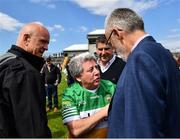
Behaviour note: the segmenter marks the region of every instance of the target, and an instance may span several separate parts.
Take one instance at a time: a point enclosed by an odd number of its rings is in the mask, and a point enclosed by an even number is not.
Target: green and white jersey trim
[[[80,117],[81,119],[89,117],[93,115],[102,109],[103,108],[99,108],[97,109],[86,111],[80,112]],[[108,125],[107,118],[103,119],[95,128],[103,128],[108,127]]]
[[[89,117],[96,113],[100,110],[105,106],[110,103],[110,100],[115,90],[115,85],[109,81],[103,80],[101,80],[99,87],[96,91],[97,92],[93,93],[80,86],[79,83],[75,83],[70,87],[66,89],[63,93],[62,100],[62,112],[63,122],[64,124],[72,121]],[[107,127],[107,119],[101,121],[100,124],[98,124],[97,128]]]
[[[62,114],[63,118],[63,121],[66,123],[73,120],[77,120],[81,118],[80,117],[77,111],[76,107],[70,107],[72,108],[65,109]]]

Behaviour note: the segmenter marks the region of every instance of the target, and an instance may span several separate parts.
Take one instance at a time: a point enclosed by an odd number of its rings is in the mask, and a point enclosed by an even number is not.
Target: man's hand
[[[54,85],[57,86],[58,86],[58,81],[57,79]]]

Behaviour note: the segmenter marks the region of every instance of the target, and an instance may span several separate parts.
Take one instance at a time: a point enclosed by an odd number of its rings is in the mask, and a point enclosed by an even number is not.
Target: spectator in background
[[[76,56],[70,60],[69,67],[70,72],[74,79],[77,81],[73,84],[63,92],[62,99],[62,111],[63,123],[67,125],[70,133],[69,137],[90,138],[102,138],[106,137],[107,133],[107,114],[110,101],[113,94],[115,90],[115,86],[112,82],[105,80],[100,80],[100,74],[96,59],[94,56],[88,53],[83,53],[77,56]]]
[[[127,62],[125,67],[118,82],[115,94],[114,95],[109,115],[109,122],[108,137],[111,138],[146,138],[144,137],[153,138],[163,138],[180,137],[180,73],[172,54],[159,43],[156,42],[153,37],[144,32],[144,23],[141,17],[129,8],[117,8],[106,18],[105,30],[105,34],[107,38],[107,43],[111,45],[116,49],[117,53],[120,53]]]
[[[111,48],[113,47],[109,45],[111,44],[106,45],[106,41],[107,42],[105,35],[98,37],[96,41],[96,53],[98,57],[98,63],[100,67],[101,78],[104,79],[109,80],[115,84],[117,84],[118,80],[125,65],[125,63],[121,58],[117,57],[114,53],[114,48]]]
[[[54,104],[54,112],[58,112],[58,84],[60,83],[61,79],[61,73],[58,67],[53,64],[51,60],[51,57],[48,57],[46,60],[46,64],[43,68],[42,70],[42,74],[45,78],[45,84],[46,90],[48,97],[48,106],[46,110],[48,113],[52,108],[52,98],[53,96]]]
[[[72,77],[70,72],[68,63],[70,62],[68,62],[66,66],[67,76],[67,82],[68,86],[69,86],[75,82],[74,78]],[[70,60],[69,59],[69,61],[70,61]]]
[[[67,64],[68,64],[69,60],[68,54],[66,52],[64,55],[64,59],[62,65],[62,70],[64,70],[65,69]]]
[[[40,137],[45,138],[50,138],[51,134],[49,129],[47,125],[47,118],[45,108],[45,104],[44,83],[41,77],[40,71],[44,63],[44,59],[42,57],[43,54],[48,48],[50,37],[48,30],[43,26],[39,24],[35,23],[29,23],[24,26],[21,30],[17,39],[16,45],[12,45],[8,52],[0,57],[0,87],[0,138],[36,138]]]
[[[62,69],[61,63],[58,63],[57,66],[59,69],[61,73]]]

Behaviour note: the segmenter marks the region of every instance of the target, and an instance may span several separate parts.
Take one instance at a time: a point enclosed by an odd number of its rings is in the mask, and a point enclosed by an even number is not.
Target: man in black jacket
[[[98,37],[96,41],[96,52],[98,56],[98,63],[100,67],[101,78],[107,80],[109,80],[115,84],[117,84],[118,80],[125,65],[125,62],[120,58],[115,55],[115,50],[111,47],[113,46],[106,45],[107,40],[106,39],[105,35]]]
[[[46,60],[46,64],[44,66],[42,70],[42,74],[45,78],[45,82],[46,92],[48,96],[48,106],[46,110],[48,113],[52,108],[52,95],[54,99],[54,112],[58,112],[58,93],[57,89],[59,82],[60,84],[61,78],[61,74],[59,68],[53,64],[50,57],[49,56]]]
[[[25,138],[26,137],[45,137],[51,137],[51,133],[47,125],[47,117],[45,107],[44,83],[41,76],[40,71],[44,63],[42,56],[44,52],[48,47],[50,37],[49,33],[47,29],[41,25],[36,23],[29,23],[22,28],[17,39],[16,45],[14,45],[9,49],[7,53],[0,57],[0,137],[7,137],[9,138],[14,137],[18,138],[21,137]]]

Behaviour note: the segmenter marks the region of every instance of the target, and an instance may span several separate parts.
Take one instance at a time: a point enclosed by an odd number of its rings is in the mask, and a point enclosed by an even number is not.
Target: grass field
[[[49,112],[48,112],[47,116],[48,114],[48,125],[51,130],[52,136],[54,138],[66,138],[67,136],[68,131],[65,125],[64,126],[62,122],[61,111],[61,99],[63,90],[67,87],[67,83],[65,79],[65,75],[63,73],[62,78],[62,80],[59,86],[58,87],[59,108],[59,112],[55,113],[53,111]]]

